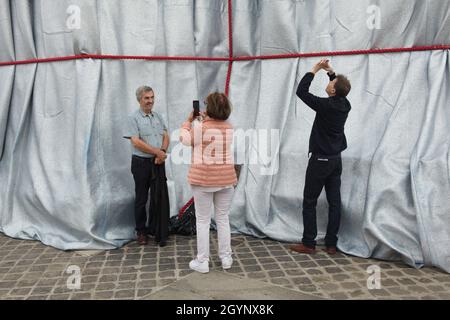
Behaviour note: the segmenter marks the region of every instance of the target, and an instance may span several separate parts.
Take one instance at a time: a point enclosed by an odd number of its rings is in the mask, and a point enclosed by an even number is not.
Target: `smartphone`
[[[194,117],[195,118],[200,116],[200,104],[198,100],[194,100],[193,103],[194,115],[193,113]]]

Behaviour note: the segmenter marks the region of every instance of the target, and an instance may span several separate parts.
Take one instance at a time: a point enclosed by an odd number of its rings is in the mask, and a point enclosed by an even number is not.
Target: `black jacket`
[[[316,112],[316,116],[313,125],[309,143],[309,152],[322,155],[337,155],[348,147],[344,131],[344,127],[351,107],[350,102],[344,97],[336,97],[322,98],[312,95],[309,91],[311,83],[314,78],[314,73],[307,73],[303,78],[300,83],[297,90],[297,95],[302,101]],[[336,78],[335,74],[329,74],[330,82]]]

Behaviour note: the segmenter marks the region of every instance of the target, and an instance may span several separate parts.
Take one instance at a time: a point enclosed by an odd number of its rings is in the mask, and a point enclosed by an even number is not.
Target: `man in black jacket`
[[[349,81],[344,75],[336,75],[327,60],[322,60],[314,66],[313,70],[305,75],[298,86],[297,95],[303,102],[316,112],[315,120],[313,125],[309,143],[309,161],[306,173],[303,206],[303,220],[304,230],[301,244],[293,245],[289,248],[295,252],[311,254],[315,252],[317,231],[316,212],[317,200],[324,186],[329,206],[329,211],[327,231],[325,239],[326,251],[330,254],[336,254],[337,236],[340,224],[341,206],[341,200],[340,191],[342,167],[341,152],[347,148],[346,138],[344,132],[344,128],[351,106],[346,97],[352,88]],[[316,97],[308,91],[316,73],[323,69],[328,72],[330,81],[326,89],[329,98]]]

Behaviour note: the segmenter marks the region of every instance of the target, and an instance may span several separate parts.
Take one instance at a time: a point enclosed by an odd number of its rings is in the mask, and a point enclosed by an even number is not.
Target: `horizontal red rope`
[[[355,55],[377,54],[388,53],[412,52],[421,51],[448,50],[450,49],[450,45],[436,45],[434,46],[425,46],[402,48],[394,48],[372,49],[362,50],[340,51],[323,52],[303,53],[284,54],[276,55],[246,56],[236,57],[232,59],[235,61],[262,60],[277,59],[300,58],[332,56]]]
[[[131,60],[172,61],[230,61],[230,58],[210,57],[178,56],[180,57],[166,56],[138,56],[116,55],[106,55],[88,54],[80,55],[60,57],[48,58],[41,58],[8,62],[0,62],[0,67],[3,66],[22,65],[27,64],[44,63],[65,61],[86,59],[109,60]]]
[[[435,45],[433,46],[424,46],[405,48],[392,48],[378,49],[358,50],[344,51],[324,52],[302,53],[297,53],[277,55],[246,56],[236,57],[206,57],[184,56],[175,57],[173,56],[138,56],[116,55],[103,55],[91,54],[70,56],[49,58],[42,58],[4,62],[0,62],[0,66],[8,66],[41,63],[43,63],[87,59],[110,60],[134,60],[167,61],[214,61],[231,62],[238,61],[261,60],[280,59],[301,58],[330,56],[357,55],[409,52],[421,51],[450,50],[450,45]]]

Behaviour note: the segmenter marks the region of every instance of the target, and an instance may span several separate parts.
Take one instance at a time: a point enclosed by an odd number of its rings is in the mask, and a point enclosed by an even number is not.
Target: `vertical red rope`
[[[229,56],[229,63],[226,81],[225,93],[228,97],[229,93],[231,76],[232,71],[233,59],[233,35],[232,14],[232,0],[228,0],[228,24]]]
[[[225,93],[228,97],[229,93],[229,92],[231,76],[233,61],[233,36],[232,31],[233,33],[232,20],[232,0],[228,0],[228,32],[229,54],[229,62],[227,74],[225,90]],[[185,210],[194,202],[194,198],[192,198],[180,209],[179,213],[179,217],[181,217]]]

